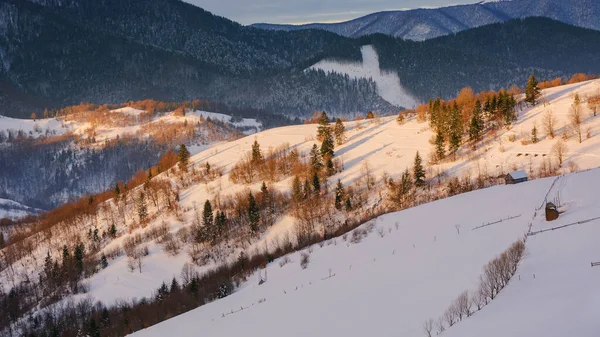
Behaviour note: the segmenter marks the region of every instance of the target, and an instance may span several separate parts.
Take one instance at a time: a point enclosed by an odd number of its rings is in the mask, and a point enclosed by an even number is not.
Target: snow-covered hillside
[[[0,219],[4,218],[15,219],[28,215],[34,214],[40,211],[35,209],[11,200],[5,199],[0,198]]]
[[[146,130],[148,126],[175,123],[180,123],[186,121],[196,123],[202,118],[209,118],[235,127],[247,134],[255,133],[261,130],[262,124],[255,119],[244,118],[231,122],[232,117],[224,114],[204,111],[192,111],[183,116],[177,116],[172,113],[166,113],[150,119],[141,117],[145,111],[129,107],[125,107],[110,111],[114,116],[106,118],[111,121],[108,125],[87,120],[87,117],[69,116],[57,118],[35,119],[19,119],[0,116],[0,134],[6,138],[11,132],[15,137],[20,134],[25,137],[37,138],[43,136],[52,137],[71,132],[77,135],[84,136],[93,130],[97,142],[113,139],[118,136],[122,137],[126,135],[148,136],[152,134]],[[126,117],[123,122],[115,122],[116,118]],[[133,116],[133,120],[126,119]]]
[[[385,100],[394,105],[412,109],[416,104],[416,100],[402,87],[400,79],[397,73],[380,69],[379,58],[375,49],[370,45],[361,47],[363,63],[345,62],[340,62],[333,60],[323,60],[310,67],[310,69],[322,70],[326,72],[333,72],[350,76],[352,78],[360,78],[373,79],[377,85],[378,94]]]
[[[413,119],[399,126],[394,117],[386,117],[379,120],[368,120],[346,123],[347,141],[336,149],[336,157],[343,163],[344,171],[330,178],[331,183],[340,179],[347,187],[362,179],[365,162],[369,165],[372,175],[380,180],[384,173],[397,180],[406,168],[411,168],[417,150],[425,159],[432,147],[429,141],[433,135],[426,123],[420,123]],[[556,140],[542,138],[537,144],[523,145],[518,139],[513,142],[507,140],[511,134],[528,133],[545,109],[553,109],[560,124],[564,125],[567,118],[567,110],[572,102],[572,96],[576,91],[583,95],[596,92],[600,87],[600,80],[588,82],[548,89],[543,92],[548,101],[546,108],[542,105],[522,112],[513,129],[499,134],[495,140],[488,143],[478,153],[461,156],[455,161],[447,162],[428,168],[428,177],[444,172],[448,175],[460,177],[466,175],[473,177],[480,173],[492,176],[498,176],[521,168],[527,172],[536,171],[543,161],[551,157],[551,149]],[[217,192],[222,197],[244,191],[247,187],[257,192],[260,188],[260,182],[246,186],[232,183],[229,179],[229,173],[234,164],[249,151],[254,140],[258,141],[264,150],[275,148],[285,143],[303,153],[308,153],[313,144],[317,126],[313,124],[292,126],[267,130],[254,135],[214,146],[192,157],[191,162],[199,166],[209,161],[211,166],[223,168],[225,174],[221,179],[205,184],[193,185],[182,191],[180,204],[183,209],[192,210],[201,206],[205,200],[213,199]],[[188,257],[183,253],[173,259],[156,244],[151,244],[151,255],[145,261],[145,272],[141,274],[127,272],[127,258],[123,257],[117,260],[106,269],[92,277],[90,295],[110,303],[124,296],[128,298],[148,296],[164,281],[168,281],[180,271]],[[600,118],[589,117],[584,125],[594,130],[593,137],[580,144],[573,138],[567,142],[569,148],[563,166],[567,167],[569,162],[575,162],[580,169],[598,168],[600,153]],[[273,240],[276,236],[293,232],[294,219],[284,218],[266,233],[263,241]],[[171,223],[173,233],[179,228],[190,224],[194,212],[188,212],[184,224],[170,217],[163,219]],[[289,191],[292,179],[286,179],[272,185],[282,191]],[[120,245],[123,240],[116,240],[108,248]]]
[[[246,331],[251,324],[263,320],[268,324],[267,335],[290,334],[289,326],[296,327],[292,335],[339,335],[360,336],[375,331],[377,335],[420,335],[423,322],[429,318],[437,319],[462,291],[475,291],[483,266],[530,230],[534,232],[556,226],[545,222],[539,208],[545,200],[559,200],[564,213],[556,224],[582,221],[594,217],[598,206],[591,194],[598,188],[600,171],[593,170],[561,177],[540,179],[514,186],[497,186],[453,197],[377,218],[358,229],[357,233],[368,232],[367,236],[352,233],[312,247],[307,270],[300,269],[301,252],[272,263],[261,274],[268,282],[258,287],[258,274],[252,276],[232,295],[144,331],[140,335],[196,334],[200,325],[207,335],[229,336]],[[84,234],[96,230],[106,233],[112,224],[117,223],[117,236],[94,241],[109,258],[106,266],[83,281],[90,291],[73,297],[80,300],[89,296],[110,305],[120,301],[150,297],[162,283],[179,277],[182,267],[191,261],[193,242],[181,238],[181,247],[175,253],[166,251],[165,242],[150,236],[150,232],[165,227],[165,237],[188,237],[207,199],[216,204],[236,203],[233,196],[259,192],[262,180],[244,184],[230,180],[233,167],[248,154],[256,140],[265,155],[277,148],[295,149],[303,159],[316,143],[317,124],[306,124],[272,129],[232,141],[219,143],[192,156],[187,177],[175,168],[152,178],[159,184],[166,181],[177,193],[177,211],[168,211],[161,201],[148,204],[149,221],[141,227],[135,199],[143,187],[131,192],[133,196],[117,205],[110,201],[89,222],[81,221],[79,231]],[[582,99],[584,139],[580,144],[571,131],[566,141],[567,147],[559,173],[597,168],[600,154],[600,117],[594,117],[585,103],[587,98],[600,93],[600,79],[544,90],[541,105],[519,111],[512,127],[487,136],[476,150],[463,145],[454,161],[449,159],[439,164],[427,163],[426,176],[431,182],[428,191],[446,189],[446,183],[437,186],[436,180],[483,176],[490,181],[520,168],[535,178],[539,168],[550,159],[557,166],[552,149],[563,135],[575,93]],[[370,175],[378,182],[362,201],[360,212],[368,213],[384,203],[389,196],[382,177],[391,177],[397,182],[405,169],[412,168],[417,150],[426,161],[433,148],[429,124],[409,117],[400,125],[394,116],[347,122],[345,142],[335,148],[335,158],[343,169],[328,179],[327,188],[331,193],[338,178],[347,189],[365,190],[365,176]],[[565,237],[565,242],[582,241],[580,248],[567,246],[559,262],[556,251],[547,253],[556,242],[549,238],[583,228],[594,228],[596,220],[569,228],[529,236],[526,256],[515,277],[494,301],[470,318],[449,329],[483,329],[496,310],[516,321],[507,311],[516,296],[521,301],[552,291],[565,292],[567,281],[557,276],[549,283],[540,283],[560,270],[550,272],[547,266],[555,264],[597,283],[598,273],[588,265],[594,260],[591,238],[596,230],[575,232],[576,237]],[[248,257],[296,234],[297,221],[291,211],[281,215],[257,237],[225,241],[207,262],[192,268],[201,273],[238,258],[243,251]],[[48,251],[57,259],[65,238],[75,241],[76,233],[64,234],[58,227],[49,240],[38,237],[31,240],[42,240],[28,255],[15,260],[16,270],[0,270],[0,278],[17,282],[38,277]],[[118,250],[138,234],[149,251],[138,270],[130,266],[132,259]],[[545,137],[541,125],[542,115],[551,108],[557,120],[557,138]],[[291,190],[292,177],[288,175],[269,183],[270,190],[287,193]],[[597,293],[586,280],[576,284],[594,300],[583,305],[597,303]],[[543,310],[530,303],[522,305],[550,314],[560,299],[548,300]],[[534,124],[540,129],[538,143],[528,142]],[[521,317],[524,331],[531,332],[534,327],[526,315]],[[211,179],[200,176],[207,166],[219,172]],[[594,326],[584,324],[581,336],[593,337]],[[499,329],[498,335],[512,335],[519,332]],[[184,118],[201,118],[197,113],[188,113]],[[330,221],[342,221],[337,212]],[[4,292],[8,291],[12,283],[4,282]],[[465,330],[463,336],[477,336]],[[492,225],[473,230],[484,224]]]
[[[553,185],[554,179],[548,178],[513,186],[499,186],[454,197],[378,218],[356,230],[364,230],[369,234],[359,242],[352,242],[355,235],[329,240],[322,247],[318,245],[274,262],[259,273],[268,281],[259,286],[260,275],[253,276],[234,294],[135,334],[135,336],[195,336],[199,331],[212,336],[233,336],[247,332],[250,327],[260,330],[261,336],[323,336],[328,335],[361,336],[372,334],[379,336],[423,336],[423,321],[441,316],[449,305],[462,291],[475,289],[483,266],[528,232],[531,222],[533,231],[544,229],[600,216],[593,192],[600,187],[600,170],[566,175]],[[527,243],[527,253],[515,276],[495,300],[471,317],[446,330],[444,336],[564,336],[570,332],[583,337],[597,336],[600,326],[595,318],[600,312],[597,305],[600,298],[600,269],[590,268],[590,262],[600,260],[596,242],[600,231],[600,219],[572,227],[531,236]],[[550,197],[560,192],[565,212],[557,222],[547,223],[542,214],[536,211],[551,186]],[[309,266],[304,270],[300,267],[301,254],[309,254]],[[481,225],[513,217],[495,224],[477,229]]]

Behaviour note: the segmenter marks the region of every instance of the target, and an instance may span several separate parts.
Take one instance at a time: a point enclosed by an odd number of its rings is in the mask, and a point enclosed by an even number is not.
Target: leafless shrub
[[[178,255],[181,249],[181,246],[178,239],[174,236],[170,234],[169,234],[162,239],[163,248],[166,252],[172,256]]]
[[[424,334],[425,332],[426,337],[432,337],[432,333],[434,326],[434,320],[431,318],[426,321],[425,322],[423,326]]]
[[[283,257],[279,262],[279,266],[282,267],[291,262],[291,260],[287,255]]]
[[[310,255],[306,253],[302,253],[301,256],[301,258],[300,265],[302,269],[306,269],[307,268],[309,263]]]

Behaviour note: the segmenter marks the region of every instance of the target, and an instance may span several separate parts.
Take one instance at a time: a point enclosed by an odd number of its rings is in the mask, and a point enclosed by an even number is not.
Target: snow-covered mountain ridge
[[[376,13],[345,22],[328,24],[318,23],[303,25],[253,24],[259,28],[277,30],[321,29],[333,32],[343,36],[356,37],[377,33],[381,33],[405,39],[420,41],[455,33],[471,28],[493,23],[502,22],[512,19],[538,16],[551,18],[562,22],[581,27],[600,30],[600,3],[592,0],[510,0],[506,1],[483,1],[475,4],[454,6],[431,9],[420,9],[401,11],[389,11]]]

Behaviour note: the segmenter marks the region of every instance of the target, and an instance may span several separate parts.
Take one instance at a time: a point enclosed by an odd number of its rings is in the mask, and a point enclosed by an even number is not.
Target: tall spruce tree
[[[322,141],[325,134],[329,132],[330,134],[329,120],[327,115],[325,111],[323,111],[318,121],[319,127],[318,125],[317,134],[317,140]]]
[[[342,205],[344,201],[345,195],[345,190],[343,185],[339,179],[338,180],[335,192],[335,202],[334,202],[336,210],[340,210],[342,209]]]
[[[418,151],[417,152],[415,156],[413,170],[414,181],[416,186],[423,186],[425,182],[425,174],[424,169],[422,163],[422,159]]]
[[[481,101],[477,100],[473,109],[471,121],[469,129],[469,137],[472,142],[478,142],[481,138],[481,133],[483,129],[482,108]]]
[[[182,171],[187,172],[188,165],[190,156],[190,154],[185,144],[181,144],[179,150],[178,156],[179,160],[179,166]]]
[[[538,133],[536,124],[534,122],[534,125],[531,132],[531,139],[532,143],[537,143],[538,141]]]
[[[435,142],[436,154],[438,160],[441,160],[445,158],[445,140],[441,130],[438,130],[436,134]]]
[[[292,199],[294,203],[299,203],[302,199],[302,184],[299,177],[295,175],[292,181]]]
[[[532,74],[529,79],[526,85],[525,94],[525,101],[531,105],[533,106],[537,105],[541,92],[534,74]]]
[[[318,173],[316,172],[314,172],[312,180],[312,183],[313,191],[315,195],[320,195],[321,189],[320,179]]]
[[[256,202],[256,200],[252,193],[253,192],[250,192],[248,198],[248,212],[249,226],[252,233],[257,233],[259,229],[260,221],[260,214],[258,206]]]
[[[451,153],[455,156],[456,153],[459,149],[462,137],[462,130],[461,113],[459,107],[455,103],[451,110],[450,135],[449,149]]]
[[[212,240],[214,241],[215,237],[214,223],[213,212],[212,206],[209,200],[206,200],[204,206],[202,216],[202,223],[204,228],[204,232],[207,233],[208,237]]]
[[[313,144],[313,146],[310,152],[310,162],[311,170],[314,172],[319,172],[323,166],[321,154],[316,144]]]
[[[255,140],[252,146],[252,154],[251,160],[253,164],[261,164],[264,160],[263,154],[262,154],[260,146],[256,139]]]

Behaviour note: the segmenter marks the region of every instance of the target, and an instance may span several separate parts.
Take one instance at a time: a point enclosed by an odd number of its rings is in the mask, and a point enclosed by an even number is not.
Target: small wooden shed
[[[546,221],[553,221],[559,218],[559,212],[555,204],[551,202],[547,202],[546,205],[545,209]]]
[[[518,170],[520,171],[515,171],[507,174],[505,177],[505,183],[508,184],[516,184],[528,181],[528,176],[526,172],[522,170]]]

